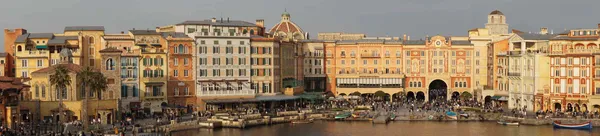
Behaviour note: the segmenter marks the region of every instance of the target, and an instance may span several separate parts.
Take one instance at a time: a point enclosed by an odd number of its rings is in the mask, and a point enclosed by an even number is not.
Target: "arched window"
[[[494,16],[491,16],[491,22],[492,24],[495,23]]]
[[[41,97],[44,98],[45,98],[46,94],[46,86],[44,85],[42,85],[41,93]]]
[[[499,19],[500,22],[498,23],[504,23],[506,21],[504,21],[502,16],[500,16],[500,21]]]
[[[247,28],[246,30],[245,28],[243,31],[243,34],[247,34],[248,32]]]
[[[254,35],[254,30],[250,30],[250,34],[253,35]]]
[[[94,38],[93,37],[89,37],[89,44],[94,44]]]
[[[17,46],[17,51],[20,51],[18,52],[22,51],[22,47],[21,46]]]
[[[178,47],[179,49],[179,53],[184,53],[184,46],[181,44],[180,43]]]
[[[39,97],[39,86],[35,85],[35,96],[36,98]]]
[[[110,58],[106,60],[106,70],[114,70],[114,62],[112,58]]]

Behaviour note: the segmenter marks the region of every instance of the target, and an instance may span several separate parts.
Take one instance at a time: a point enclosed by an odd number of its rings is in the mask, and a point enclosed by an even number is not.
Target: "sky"
[[[269,29],[279,21],[281,13],[285,10],[291,14],[291,20],[297,24],[313,38],[320,32],[335,32],[364,33],[368,36],[396,36],[400,37],[404,34],[410,35],[412,39],[420,39],[428,35],[463,36],[467,35],[467,30],[474,28],[483,28],[487,20],[487,15],[494,10],[500,10],[506,16],[509,29],[516,29],[527,32],[538,32],[541,27],[548,27],[550,31],[557,33],[574,28],[597,28],[600,21],[600,0],[0,0],[0,28],[26,28],[30,33],[45,32],[61,33],[65,26],[79,26],[100,25],[105,27],[107,33],[116,33],[134,28],[139,29],[153,29],[158,26],[162,26],[179,23],[188,20],[201,20],[213,18],[229,18],[233,20],[242,20],[254,23],[256,19],[265,19],[265,26]],[[0,38],[0,44],[5,40]]]

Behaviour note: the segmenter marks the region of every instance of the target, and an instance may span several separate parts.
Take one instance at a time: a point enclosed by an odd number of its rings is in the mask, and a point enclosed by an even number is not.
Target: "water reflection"
[[[243,129],[221,129],[213,130],[207,129],[191,130],[173,133],[173,135],[192,136],[206,136],[210,135],[221,136],[310,136],[399,136],[478,136],[484,135],[489,136],[578,136],[600,135],[600,129],[596,128],[592,131],[560,129],[554,129],[550,126],[506,126],[498,125],[494,122],[403,122],[392,122],[386,125],[378,124],[372,124],[368,122],[344,122],[322,121],[316,121],[315,123],[309,124],[283,124],[267,126],[262,126]]]

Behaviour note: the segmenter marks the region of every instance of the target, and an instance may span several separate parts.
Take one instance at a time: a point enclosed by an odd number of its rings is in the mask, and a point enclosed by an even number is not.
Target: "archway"
[[[571,103],[568,103],[567,106],[567,110],[566,111],[568,112],[572,112],[573,111],[573,107]]]
[[[582,111],[579,109],[581,109],[579,104],[575,104],[574,111],[578,112]]]
[[[486,104],[490,104],[492,100],[491,99],[491,95],[490,97],[489,95],[485,97],[484,100],[485,105]]]
[[[429,85],[429,101],[436,100],[440,100],[444,101],[447,100],[447,85],[444,81],[440,80],[433,80]]]
[[[416,100],[419,101],[425,101],[425,96],[424,92],[420,91],[418,93],[417,91]]]
[[[460,96],[460,93],[455,91],[455,92],[452,93],[451,99],[454,100],[458,100]]]
[[[414,100],[415,98],[415,93],[411,91],[410,90],[407,94],[407,99],[410,100]]]
[[[582,106],[584,110],[582,111],[588,111],[588,109],[587,104],[582,104]]]
[[[554,103],[554,110],[557,111],[561,111],[561,104],[559,103]]]

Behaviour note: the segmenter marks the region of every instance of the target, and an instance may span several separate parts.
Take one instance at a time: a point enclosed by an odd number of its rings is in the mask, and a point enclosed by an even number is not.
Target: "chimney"
[[[230,22],[229,17],[227,18],[227,22]]]
[[[407,35],[405,33],[403,36],[403,41],[406,41],[407,39]]]
[[[540,34],[544,35],[547,34],[548,34],[548,28],[544,27],[543,26],[540,30]]]
[[[213,17],[211,20],[211,22],[215,23],[216,22],[216,18]]]
[[[264,19],[257,19],[256,21],[256,25],[260,27],[264,27]]]
[[[124,31],[119,32],[122,34],[124,34]]]

